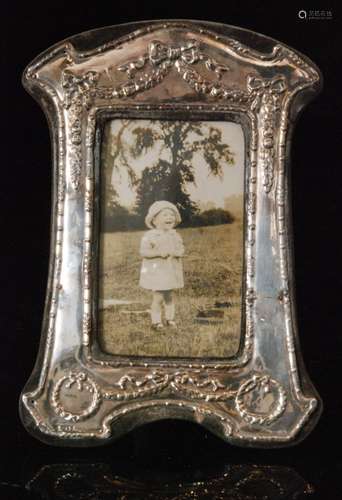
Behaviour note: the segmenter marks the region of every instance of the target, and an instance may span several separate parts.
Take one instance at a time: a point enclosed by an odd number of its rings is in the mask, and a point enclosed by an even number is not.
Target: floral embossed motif
[[[280,383],[266,375],[255,375],[240,385],[235,401],[238,412],[245,421],[251,424],[264,424],[269,425],[283,413],[286,407],[286,393]]]
[[[119,72],[120,71],[126,72],[129,78],[134,78],[136,72],[144,68],[147,63],[149,63],[153,67],[161,66],[166,67],[178,66],[182,64],[191,65],[200,61],[203,61],[207,69],[215,72],[218,78],[220,79],[223,73],[229,70],[230,67],[220,64],[200,51],[200,44],[195,40],[188,40],[177,46],[167,45],[157,40],[150,42],[147,52],[136,60],[130,61],[118,67]]]
[[[96,84],[98,80],[98,73],[94,71],[89,71],[82,76],[75,75],[66,69],[62,75],[62,87],[64,90],[63,106],[68,112],[69,139],[71,144],[70,151],[71,182],[74,189],[78,190],[80,186],[80,179],[82,167],[82,115],[84,110],[88,110],[95,95]]]
[[[57,414],[65,420],[72,422],[78,422],[87,418],[96,412],[101,401],[101,393],[96,383],[85,372],[70,372],[59,379],[55,385],[51,396],[52,406]]]
[[[276,114],[279,110],[280,101],[280,97],[286,89],[286,79],[282,76],[276,76],[270,79],[264,79],[249,75],[247,82],[247,87],[252,99],[251,110],[259,112],[261,141],[261,150],[260,154],[261,158],[263,181],[264,190],[268,193],[271,191],[273,185],[274,177],[275,146],[274,141],[276,125]]]
[[[222,64],[201,50],[200,43],[195,40],[182,41],[177,45],[168,45],[155,39],[147,47],[145,52],[139,58],[122,63],[117,69],[127,74],[128,81],[115,88],[98,87],[96,93],[99,98],[106,99],[130,97],[159,85],[170,72],[173,67],[195,92],[201,94],[207,94],[212,97],[233,100],[243,103],[248,101],[248,94],[235,88],[231,89],[221,83],[222,75],[231,69],[226,65]],[[200,63],[204,65],[207,71],[214,72],[216,80],[209,80],[201,75],[193,66]]]

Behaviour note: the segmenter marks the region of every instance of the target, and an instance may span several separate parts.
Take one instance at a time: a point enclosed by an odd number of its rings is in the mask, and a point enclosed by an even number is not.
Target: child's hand
[[[164,258],[170,257],[168,256],[171,255],[167,252],[161,252],[161,257]]]

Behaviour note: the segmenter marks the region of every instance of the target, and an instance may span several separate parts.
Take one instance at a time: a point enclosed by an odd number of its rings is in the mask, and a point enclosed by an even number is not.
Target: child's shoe
[[[177,323],[175,321],[171,320],[167,320],[166,322],[167,326],[174,327],[172,328],[177,328]]]
[[[152,323],[151,328],[154,330],[159,331],[163,329],[164,327],[165,326],[161,323]]]

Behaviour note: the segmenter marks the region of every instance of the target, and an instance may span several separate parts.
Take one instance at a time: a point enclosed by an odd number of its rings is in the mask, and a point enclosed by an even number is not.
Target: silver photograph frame
[[[289,154],[294,121],[303,107],[321,88],[320,72],[309,59],[283,44],[265,36],[243,29],[209,22],[180,20],[139,22],[99,29],[74,36],[44,52],[28,66],[23,77],[24,86],[41,105],[48,119],[52,138],[54,171],[50,262],[46,302],[39,353],[34,370],[21,395],[20,410],[22,421],[29,432],[45,443],[68,446],[94,446],[107,443],[141,424],[165,418],[182,418],[198,423],[230,443],[241,446],[266,447],[291,445],[303,439],[315,425],[321,412],[321,401],[306,373],[298,343],[294,289],[289,172]],[[100,152],[104,123],[115,118],[226,121],[240,123],[244,131],[246,151],[242,330],[239,354],[233,358],[166,358],[109,355],[102,352],[97,341],[97,278],[99,230],[98,219]]]

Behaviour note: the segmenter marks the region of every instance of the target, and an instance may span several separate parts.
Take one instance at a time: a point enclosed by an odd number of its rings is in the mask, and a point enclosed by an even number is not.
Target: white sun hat
[[[153,221],[154,218],[164,209],[169,209],[173,211],[175,215],[176,219],[176,225],[180,224],[181,221],[181,217],[178,208],[173,203],[163,200],[159,201],[157,201],[152,204],[149,208],[145,221],[146,226],[152,229],[154,228]]]

